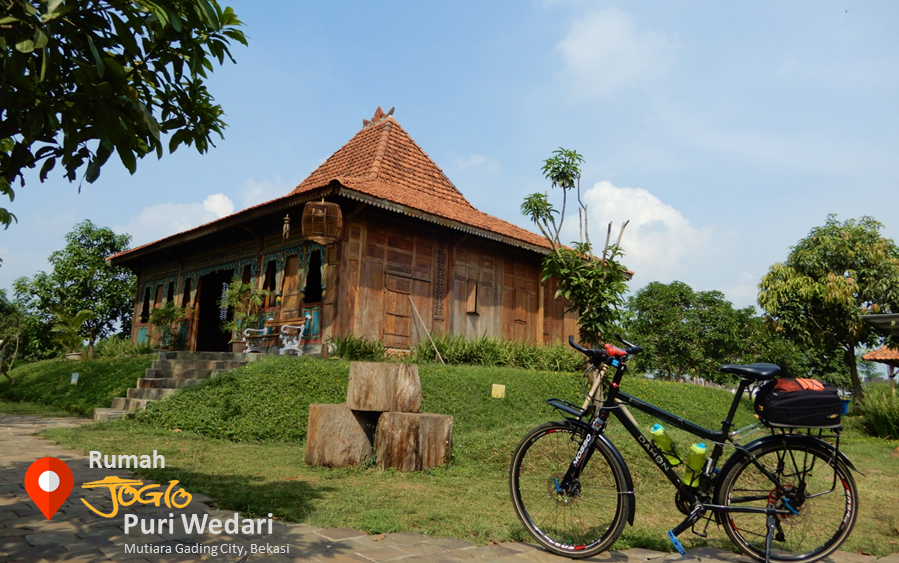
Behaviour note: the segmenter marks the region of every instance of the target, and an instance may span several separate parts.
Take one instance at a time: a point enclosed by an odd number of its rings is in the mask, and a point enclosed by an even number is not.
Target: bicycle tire
[[[778,493],[775,486],[747,456],[724,475],[716,502],[721,505],[787,508],[785,500],[796,513],[777,517],[776,535],[771,546],[770,560],[806,563],[817,561],[834,552],[846,539],[852,530],[858,513],[858,495],[856,485],[849,469],[830,448],[818,443],[805,441],[790,441],[788,437],[784,442],[770,442],[753,449],[750,453],[770,472],[777,476],[787,493]],[[765,514],[728,512],[723,514],[722,522],[727,535],[742,552],[755,559],[765,561],[767,518]]]
[[[596,440],[591,456],[584,465],[579,481],[579,493],[572,495],[559,494],[557,486],[576,454],[586,434],[585,430],[564,422],[551,422],[540,425],[527,434],[519,444],[513,456],[509,472],[511,497],[518,518],[538,543],[551,552],[573,558],[589,557],[609,548],[620,535],[633,510],[633,494],[626,490],[625,472],[605,442]]]

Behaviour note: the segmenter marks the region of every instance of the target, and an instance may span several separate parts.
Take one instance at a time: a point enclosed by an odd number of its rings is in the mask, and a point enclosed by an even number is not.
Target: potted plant
[[[261,318],[261,314],[265,304],[265,298],[271,293],[267,290],[257,289],[250,283],[244,283],[235,276],[224,293],[219,303],[220,308],[233,310],[233,316],[231,320],[222,321],[222,331],[232,334],[231,344],[243,342],[243,328],[257,328]]]
[[[161,307],[154,308],[150,313],[149,317],[149,321],[152,327],[152,334],[159,348],[169,350],[179,347],[183,344],[180,332],[180,328],[186,316],[185,309],[177,306],[173,300],[169,300]]]
[[[92,311],[85,309],[80,311],[74,315],[70,315],[59,307],[51,307],[50,311],[57,319],[53,326],[52,331],[56,339],[67,351],[66,358],[72,360],[83,360],[83,354],[80,350],[85,339],[81,333],[86,322],[97,317]]]

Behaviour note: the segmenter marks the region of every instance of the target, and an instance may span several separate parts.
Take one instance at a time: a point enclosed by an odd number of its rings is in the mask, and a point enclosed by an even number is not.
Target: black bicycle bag
[[[828,383],[806,378],[780,378],[768,381],[760,387],[755,397],[754,408],[756,414],[763,423],[773,427],[822,428],[839,427],[842,413],[842,401],[836,388]]]

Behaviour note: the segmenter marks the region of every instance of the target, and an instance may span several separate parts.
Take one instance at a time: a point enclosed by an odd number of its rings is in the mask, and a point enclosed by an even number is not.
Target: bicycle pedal
[[[685,549],[682,544],[679,540],[674,534],[672,530],[668,530],[668,538],[671,542],[675,548],[680,554],[682,557],[686,557],[686,553]]]

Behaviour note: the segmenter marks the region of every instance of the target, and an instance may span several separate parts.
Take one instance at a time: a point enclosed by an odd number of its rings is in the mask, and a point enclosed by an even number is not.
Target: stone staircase
[[[252,354],[213,352],[159,352],[158,358],[154,360],[151,368],[147,369],[144,377],[138,379],[136,387],[128,389],[126,396],[113,399],[111,408],[95,408],[93,415],[94,421],[111,420],[123,417],[127,414],[144,409],[149,402],[160,400],[182,388],[198,383],[206,379],[246,365],[260,356],[260,354]]]

